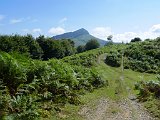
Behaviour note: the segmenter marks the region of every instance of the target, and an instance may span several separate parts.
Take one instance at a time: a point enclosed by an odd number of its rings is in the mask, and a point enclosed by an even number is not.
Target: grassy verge
[[[150,99],[144,102],[144,106],[148,109],[149,112],[153,114],[153,116],[157,117],[157,120],[159,118],[160,120],[160,100],[159,99],[151,98]]]

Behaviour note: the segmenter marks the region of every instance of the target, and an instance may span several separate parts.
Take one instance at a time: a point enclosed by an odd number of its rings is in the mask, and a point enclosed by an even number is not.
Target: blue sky
[[[0,34],[21,34],[23,35],[28,33],[32,34],[36,36],[40,34],[43,34],[47,36],[51,36],[59,34],[70,31],[76,30],[80,28],[84,28],[88,30],[91,34],[102,39],[106,39],[108,35],[113,35],[113,41],[120,41],[129,42],[132,38],[136,37],[140,37],[143,39],[150,38],[154,38],[160,35],[160,9],[159,4],[160,6],[160,0],[0,0]]]

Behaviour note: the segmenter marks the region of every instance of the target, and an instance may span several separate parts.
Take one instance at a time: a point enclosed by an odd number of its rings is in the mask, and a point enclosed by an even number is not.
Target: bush
[[[110,52],[112,53],[107,54],[105,61],[105,63],[113,67],[120,67],[121,63],[120,64],[121,57],[119,53],[112,52],[114,53]]]
[[[144,102],[145,107],[149,110],[152,114],[153,115],[158,118],[160,118],[160,104],[159,106],[160,98],[159,100],[160,96],[160,85],[159,74],[157,77],[158,81],[154,80],[148,81],[149,82],[143,81],[141,81],[135,84],[135,89],[139,91],[138,97],[139,101]]]
[[[48,61],[33,60],[15,53],[9,53],[0,52],[0,117],[4,119],[34,119],[42,116],[43,111],[49,111],[55,107],[49,104],[50,102],[56,104],[64,104],[68,103],[76,105],[80,103],[79,95],[83,93],[83,94],[87,91],[92,91],[97,88],[102,87],[106,82],[102,80],[97,71],[92,68],[93,64],[94,66],[100,53],[100,52],[91,53],[91,52],[86,53],[69,57],[62,60],[52,59]],[[47,105],[44,105],[44,102],[46,102]]]
[[[135,89],[139,90],[139,99],[143,101],[147,100],[148,98],[148,97],[152,96],[156,98],[160,98],[160,82],[158,81],[152,81],[154,80],[147,82],[140,81],[142,82],[136,83],[135,88]]]

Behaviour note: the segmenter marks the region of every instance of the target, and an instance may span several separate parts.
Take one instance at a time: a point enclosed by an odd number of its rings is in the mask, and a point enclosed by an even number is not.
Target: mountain
[[[89,34],[89,32],[83,28],[80,29],[73,32],[69,32],[62,34],[54,36],[52,38],[57,40],[62,39],[70,39],[74,41],[75,42],[75,46],[81,45],[85,45],[88,41],[92,39],[95,39],[101,44],[99,45],[104,46],[107,42],[107,41],[97,38]]]

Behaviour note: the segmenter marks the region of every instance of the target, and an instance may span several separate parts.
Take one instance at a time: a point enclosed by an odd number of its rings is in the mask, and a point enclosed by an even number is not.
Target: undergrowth
[[[24,56],[20,55],[16,53],[11,53],[9,54],[4,52],[0,52],[0,119],[24,119],[28,120],[35,119],[41,117],[48,116],[50,110],[60,111],[60,107],[58,107],[59,104],[64,105],[68,103],[71,104],[77,105],[81,103],[80,98],[79,100],[79,95],[85,94],[87,92],[91,92],[95,89],[101,87],[105,85],[105,81],[100,77],[98,72],[93,68],[94,64],[84,63],[89,67],[84,67],[84,64],[74,65],[69,63],[62,60],[52,59],[48,61],[33,60]],[[85,54],[86,60],[91,58],[91,54]],[[42,113],[46,113],[46,115],[42,115]],[[93,53],[94,59],[96,58]]]

